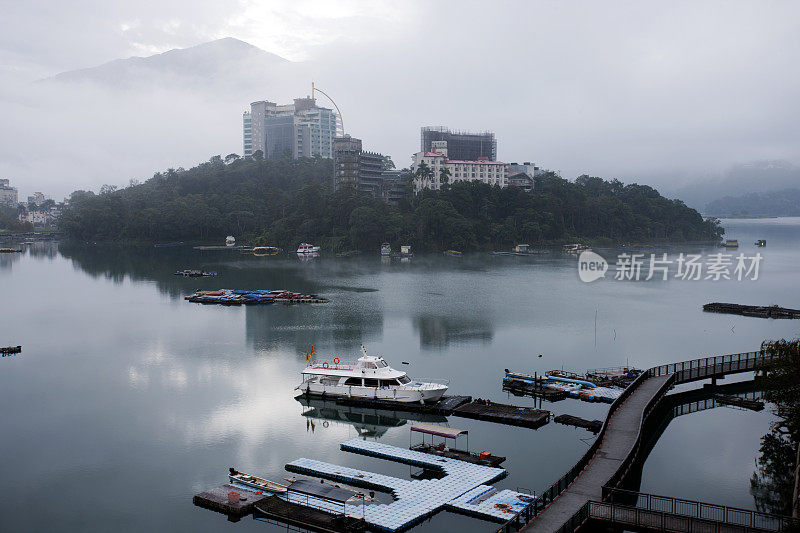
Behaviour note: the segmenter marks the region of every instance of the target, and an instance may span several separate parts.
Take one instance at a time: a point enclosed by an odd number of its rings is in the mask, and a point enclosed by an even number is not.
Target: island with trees
[[[176,241],[218,242],[229,234],[242,241],[292,249],[300,242],[313,242],[329,253],[350,250],[375,251],[382,242],[410,245],[419,251],[459,250],[468,251],[506,249],[519,242],[542,245],[579,241],[592,244],[719,241],[722,231],[716,219],[706,219],[680,201],[665,198],[649,186],[610,181],[584,175],[571,182],[552,173],[537,176],[531,193],[515,187],[502,188],[475,182],[445,183],[441,190],[425,190],[413,195],[409,176],[406,195],[395,206],[348,187],[332,190],[332,160],[318,158],[266,160],[260,157],[242,159],[233,153],[224,158],[217,156],[191,169],[168,169],[141,183],[131,180],[130,186],[120,189],[105,185],[98,194],[76,190],[62,216],[60,226],[69,238],[85,241],[132,241],[153,242]]]

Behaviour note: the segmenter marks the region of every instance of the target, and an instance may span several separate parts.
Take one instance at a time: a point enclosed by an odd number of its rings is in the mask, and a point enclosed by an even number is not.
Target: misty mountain
[[[800,216],[800,189],[786,189],[778,191],[763,193],[752,193],[739,196],[727,196],[710,202],[704,210],[706,214],[721,217],[735,215],[766,216]]]
[[[216,87],[220,85],[239,86],[260,82],[279,71],[283,74],[285,69],[294,63],[240,40],[228,37],[183,49],[174,49],[157,55],[114,60],[98,66],[64,72],[41,81],[49,83],[91,83],[110,88],[138,88],[144,86],[177,87]]]
[[[699,179],[683,187],[670,191],[670,196],[680,198],[688,205],[705,212],[705,208],[710,202],[727,197],[734,197],[759,193],[765,193],[800,187],[800,168],[786,161],[779,161],[761,160],[735,165],[718,177],[710,177]]]

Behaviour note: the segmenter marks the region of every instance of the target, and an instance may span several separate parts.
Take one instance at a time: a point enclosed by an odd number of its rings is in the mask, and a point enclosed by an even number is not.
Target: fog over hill
[[[242,153],[242,112],[256,99],[286,103],[311,93],[311,81],[337,101],[347,133],[363,139],[365,149],[391,155],[398,167],[408,166],[419,145],[419,127],[441,125],[463,130],[496,132],[500,161],[531,161],[571,179],[583,174],[646,184],[699,208],[719,196],[760,190],[770,176],[795,170],[754,169],[740,172],[735,165],[752,161],[782,161],[800,165],[800,131],[797,127],[800,47],[799,8],[793,4],[736,4],[714,9],[690,3],[669,5],[582,3],[517,2],[489,9],[483,4],[466,2],[367,2],[264,5],[254,2],[164,4],[155,1],[109,9],[98,0],[79,7],[56,3],[43,10],[22,3],[0,22],[0,177],[10,178],[23,197],[39,190],[57,199],[78,188],[97,190],[104,183],[124,185],[132,178],[141,181],[168,167],[191,167],[216,154]],[[731,168],[736,190],[728,190],[726,169]]]
[[[192,88],[202,86],[218,88],[222,86],[241,87],[245,85],[262,83],[270,78],[285,76],[291,73],[291,61],[234,38],[228,37],[184,49],[174,49],[157,55],[114,60],[99,66],[63,72],[41,81],[48,83],[92,83],[114,88],[127,89],[136,89],[148,86]]]

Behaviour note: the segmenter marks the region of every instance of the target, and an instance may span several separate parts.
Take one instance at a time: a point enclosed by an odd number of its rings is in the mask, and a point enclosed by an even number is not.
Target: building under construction
[[[432,141],[446,141],[450,160],[475,161],[484,158],[490,161],[497,161],[497,143],[494,133],[490,132],[473,133],[460,131],[452,131],[448,128],[440,127],[421,127],[421,152],[432,152]]]

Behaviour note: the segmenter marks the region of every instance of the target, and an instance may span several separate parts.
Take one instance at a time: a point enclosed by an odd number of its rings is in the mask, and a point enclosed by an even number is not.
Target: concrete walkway
[[[648,403],[671,376],[665,375],[646,379],[617,410],[610,419],[604,438],[596,454],[589,464],[569,488],[568,488],[526,526],[522,531],[549,533],[557,530],[590,500],[602,501],[602,488],[618,470],[635,444],[639,432],[644,411]]]

